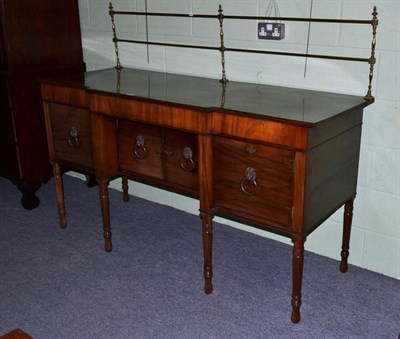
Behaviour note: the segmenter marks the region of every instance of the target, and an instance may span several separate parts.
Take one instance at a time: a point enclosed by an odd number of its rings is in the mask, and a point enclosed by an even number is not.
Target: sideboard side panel
[[[356,194],[357,179],[359,160],[361,133],[362,124],[357,124],[346,131],[327,141],[309,150],[307,157],[307,164],[306,175],[307,179],[305,197],[305,212],[304,225],[306,233],[309,233],[333,213],[349,199]],[[357,114],[362,114],[362,109]]]

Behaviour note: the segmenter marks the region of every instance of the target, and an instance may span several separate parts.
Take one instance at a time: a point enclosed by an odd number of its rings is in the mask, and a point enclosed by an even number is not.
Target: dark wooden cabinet
[[[0,156],[0,175],[8,178],[14,182],[22,192],[22,205],[29,209],[35,208],[40,202],[35,194],[43,182],[47,181],[52,174],[49,159],[39,81],[48,77],[84,71],[78,4],[78,0],[65,0],[61,1],[47,0],[0,0]]]

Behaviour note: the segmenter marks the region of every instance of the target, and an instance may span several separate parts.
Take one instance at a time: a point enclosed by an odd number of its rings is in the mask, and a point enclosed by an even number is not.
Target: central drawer
[[[197,136],[194,134],[161,127],[142,123],[123,120],[119,120],[118,129],[119,166],[122,173],[133,176],[148,182],[158,183],[177,190],[197,195],[199,190],[198,173],[198,157]]]
[[[231,215],[263,225],[275,227],[286,230],[291,227],[292,219],[294,168],[294,151],[222,137],[215,137],[213,143],[214,201],[215,209],[218,213]]]

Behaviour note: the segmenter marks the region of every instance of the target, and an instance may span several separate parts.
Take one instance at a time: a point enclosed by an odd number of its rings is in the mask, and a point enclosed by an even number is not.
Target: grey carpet
[[[214,224],[214,292],[210,295],[203,294],[201,224],[198,217],[175,209],[132,197],[129,203],[123,203],[120,192],[110,190],[110,203],[114,250],[110,253],[104,252],[97,187],[89,189],[78,179],[65,176],[65,190],[67,213],[69,225],[65,230],[59,229],[53,181],[45,184],[39,192],[41,203],[37,209],[28,212],[21,207],[19,191],[7,179],[0,178],[0,335],[18,327],[38,339],[57,338],[334,338],[397,338],[400,332],[400,281],[352,266],[347,274],[340,274],[337,261],[306,252],[303,285],[302,322],[296,325],[290,323],[291,275],[291,247],[262,237],[219,224]]]

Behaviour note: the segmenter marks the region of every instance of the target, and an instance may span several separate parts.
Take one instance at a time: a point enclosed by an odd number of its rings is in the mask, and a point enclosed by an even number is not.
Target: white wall
[[[376,102],[365,110],[359,177],[358,194],[355,204],[349,263],[393,277],[400,278],[400,122],[399,117],[400,79],[400,2],[384,0],[369,1],[357,0],[350,1],[314,0],[313,16],[323,18],[371,19],[372,6],[377,5],[379,20],[373,90]],[[296,58],[226,53],[227,76],[231,80],[256,82],[362,95],[367,93],[369,64],[315,59],[308,59],[306,78],[304,75],[305,58]],[[149,64],[146,55],[146,46],[120,43],[121,64],[125,66],[216,78],[221,76],[219,52],[149,46]],[[89,71],[114,66],[115,62],[110,20],[108,13],[108,0],[79,0],[85,63]],[[311,23],[309,53],[369,57],[371,42],[371,26],[364,26]],[[225,46],[230,47],[281,50],[304,53],[306,49],[308,23],[286,22],[286,38],[281,41],[260,41],[256,39],[256,21],[231,21],[225,20]],[[173,19],[149,17],[149,39],[153,40],[219,46],[219,25],[217,20]],[[342,209],[329,219],[307,239],[306,249],[338,260],[341,246]],[[156,12],[202,13],[217,14],[219,1],[207,0],[147,0],[148,10]],[[190,199],[131,182],[129,190],[132,194],[198,214],[198,202]],[[220,0],[225,14],[252,15],[264,15],[269,0]],[[134,39],[146,39],[144,17],[116,17],[118,36]],[[309,17],[311,1],[277,0],[281,16]],[[145,7],[145,0],[119,0],[113,2],[115,10],[143,11]],[[279,237],[216,217],[216,220],[289,243],[288,239]],[[119,188],[120,182],[112,182],[112,187]]]

